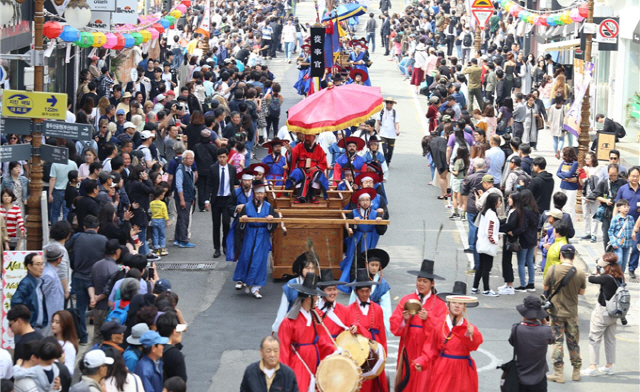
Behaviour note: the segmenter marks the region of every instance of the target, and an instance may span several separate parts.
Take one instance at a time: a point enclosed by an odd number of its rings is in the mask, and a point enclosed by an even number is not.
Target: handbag
[[[506,249],[508,251],[512,252],[516,252],[516,253],[522,250],[522,248],[519,242],[519,239],[516,238],[516,240],[512,242],[512,241],[507,240]]]
[[[519,325],[517,325],[514,332],[514,336],[513,355],[512,360],[508,362],[501,365],[497,366],[498,369],[502,369],[503,371],[500,381],[500,390],[503,392],[518,392],[520,387],[519,379],[517,369],[517,357],[516,353],[517,341],[517,329]]]

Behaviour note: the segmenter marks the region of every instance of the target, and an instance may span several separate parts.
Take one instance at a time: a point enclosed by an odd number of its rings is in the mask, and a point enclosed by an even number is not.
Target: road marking
[[[494,370],[500,364],[501,360],[495,356],[495,355],[488,351],[484,349],[480,348],[478,348],[477,352],[484,354],[490,358],[491,362],[487,365],[483,367],[478,369],[477,372],[479,373],[490,370]]]
[[[414,104],[416,107],[417,113],[419,117],[420,121],[422,125],[424,134],[427,135],[429,134],[428,125],[425,114],[421,107],[417,94],[414,89],[413,89],[411,84],[409,88],[409,89],[413,98]]]

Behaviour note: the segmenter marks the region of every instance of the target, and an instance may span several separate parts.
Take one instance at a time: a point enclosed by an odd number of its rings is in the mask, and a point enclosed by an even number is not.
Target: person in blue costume
[[[374,188],[381,196],[385,201],[388,205],[388,201],[384,187],[384,177],[383,170],[379,162],[372,162],[367,163],[367,171],[379,175],[380,182],[375,183]]]
[[[317,273],[317,254],[308,251],[299,255],[294,262],[292,266],[292,272],[296,277],[292,278],[282,287],[283,291],[280,304],[277,313],[276,318],[272,326],[272,332],[277,333],[280,325],[287,313],[291,308],[297,297],[297,291],[291,287],[291,285],[300,284],[303,282],[308,273]]]
[[[266,179],[266,177],[270,172],[270,167],[267,165],[263,163],[254,163],[249,166],[249,169],[253,171],[254,173],[254,181],[259,181],[268,186]]]
[[[349,225],[353,232],[353,236],[345,238],[345,256],[340,265],[342,273],[340,281],[352,281],[354,256],[360,253],[376,247],[380,236],[386,232],[387,226],[383,225],[361,224]],[[382,215],[376,210],[372,208],[371,201],[378,195],[373,188],[364,188],[359,190],[352,195],[352,202],[358,206],[347,214],[347,219],[362,220],[382,220]],[[339,289],[347,294],[351,291],[348,288],[340,285]]]
[[[366,172],[358,175],[355,179],[354,183],[355,187],[354,189],[371,189],[376,192],[376,196],[371,201],[371,209],[374,210],[385,220],[389,219],[389,214],[386,200],[378,192],[375,186],[381,179],[380,175],[373,172]],[[345,208],[345,210],[352,210],[358,207],[358,202],[351,201]]]
[[[378,163],[381,167],[385,181],[387,176],[388,170],[388,166],[385,159],[384,154],[380,150],[380,145],[381,139],[376,135],[371,135],[368,141],[368,147],[363,155],[364,160],[368,165],[372,162]]]
[[[255,173],[249,169],[245,169],[245,170],[237,174],[236,178],[241,180],[241,184],[233,191],[234,197],[229,200],[230,208],[234,211],[230,211],[230,215],[234,216],[226,241],[226,261],[236,262],[242,248],[242,234],[240,230],[236,230],[242,209],[245,205],[251,202],[253,198],[252,182],[253,182]]]
[[[328,158],[331,157],[331,166],[333,170],[333,166],[341,155],[345,152],[344,148],[342,148],[337,144],[343,139],[344,135],[344,134],[340,132],[336,132],[336,142],[332,143],[329,147],[329,153]],[[334,175],[330,175],[331,178]]]
[[[263,298],[258,290],[266,284],[267,276],[268,258],[271,247],[271,234],[277,227],[277,223],[259,222],[245,222],[246,217],[265,218],[269,221],[274,218],[275,210],[265,199],[266,189],[263,183],[254,181],[253,188],[253,198],[252,202],[245,204],[240,214],[238,229],[244,232],[243,245],[232,280],[237,281],[236,288],[245,286],[245,292],[250,293],[257,299]]]
[[[266,179],[276,185],[284,185],[285,174],[287,169],[288,169],[286,157],[282,153],[282,147],[284,144],[288,144],[288,141],[275,138],[269,142],[263,144],[263,147],[268,148],[268,155],[262,159],[262,163],[268,165],[269,169],[269,174],[266,175]]]
[[[365,50],[366,47],[361,43],[354,43],[354,51],[350,53],[349,60],[351,65],[354,69],[358,69],[362,70],[368,74],[368,69],[367,65],[369,60]],[[362,82],[364,86],[371,86],[371,81],[368,77],[367,80]]]
[[[365,268],[368,272],[370,280],[380,284],[372,286],[372,290],[370,296],[370,300],[376,303],[382,307],[384,316],[384,324],[388,335],[390,332],[390,326],[389,321],[392,314],[390,291],[390,286],[386,280],[382,277],[382,272],[389,263],[390,257],[388,253],[382,249],[374,248],[360,254],[358,261],[358,268]],[[348,305],[355,302],[357,298],[354,291],[352,290]]]
[[[311,57],[309,52],[311,48],[309,44],[301,45],[301,52],[299,57],[297,61],[299,72],[298,79],[294,86],[299,95],[305,95],[308,93],[311,81],[310,72]]]
[[[343,175],[344,179],[338,183],[337,188],[337,190],[342,191],[348,190],[347,183],[350,185],[351,189],[355,191],[356,190],[358,189],[357,185],[355,184],[355,180],[353,175],[355,171],[353,171],[350,163],[347,163],[344,168],[345,169]]]
[[[349,84],[353,84],[364,85],[365,82],[368,81],[369,77],[368,73],[361,69],[357,68],[351,70],[349,75],[352,81],[353,82]]]
[[[343,179],[344,168],[346,164],[350,164],[353,175],[366,171],[366,164],[364,158],[356,154],[363,148],[365,144],[364,140],[358,137],[347,137],[338,141],[338,146],[345,149],[345,153],[338,158],[335,163],[333,169],[334,167],[333,178],[335,182]]]

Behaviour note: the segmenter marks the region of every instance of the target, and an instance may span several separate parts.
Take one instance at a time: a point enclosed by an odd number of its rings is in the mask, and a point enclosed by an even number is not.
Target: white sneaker
[[[608,367],[604,366],[599,368],[598,367],[598,371],[603,374],[609,375],[613,375],[614,373],[612,367]]]
[[[479,289],[475,288],[472,288],[471,290],[471,294],[475,294],[479,293]]]
[[[497,288],[499,291],[504,289],[508,287],[509,287],[507,283],[503,284],[502,286],[500,286]]]
[[[581,371],[580,373],[582,376],[593,377],[600,375],[596,369],[592,369],[589,367]]]
[[[489,291],[485,291],[481,294],[484,296],[493,297],[497,297],[500,295],[492,290],[487,290]]]
[[[243,282],[240,281],[236,283],[235,288],[237,290],[241,290],[243,286]]]
[[[245,290],[244,290],[246,294],[249,294],[251,291],[249,286],[245,286]]]
[[[513,287],[507,286],[506,287],[500,288],[499,287],[498,294],[501,295],[514,295],[515,293],[515,291]]]

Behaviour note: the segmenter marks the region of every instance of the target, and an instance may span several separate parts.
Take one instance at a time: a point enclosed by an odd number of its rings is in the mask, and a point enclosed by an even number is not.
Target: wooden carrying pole
[[[371,225],[389,225],[389,220],[365,220],[343,219],[331,219],[309,218],[274,218],[270,220],[266,218],[259,218],[242,216],[239,222],[249,222],[272,223],[299,224],[338,224]]]

